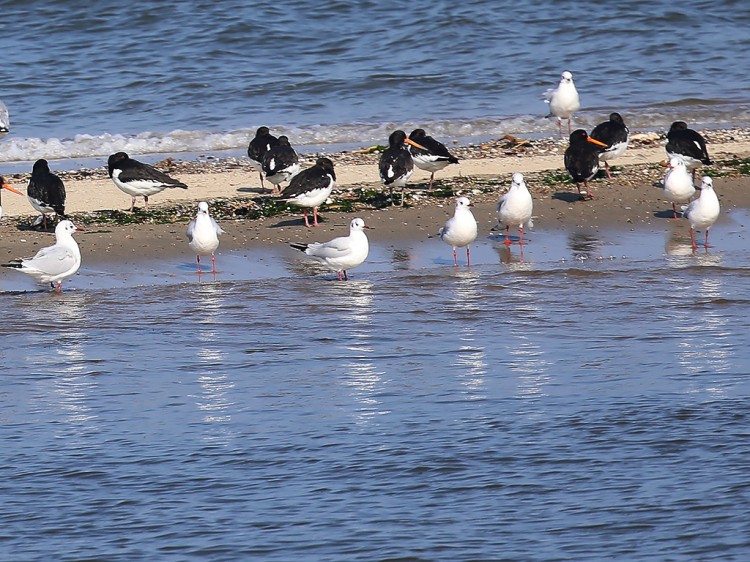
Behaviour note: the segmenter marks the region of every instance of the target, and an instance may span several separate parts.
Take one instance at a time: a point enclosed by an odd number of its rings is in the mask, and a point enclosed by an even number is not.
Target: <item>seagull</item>
[[[328,199],[335,185],[336,178],[332,161],[327,158],[318,158],[315,165],[306,169],[293,177],[289,185],[281,192],[280,199],[286,202],[303,208],[305,226],[310,227],[307,208],[312,208],[314,218],[313,225],[318,227],[318,207]]]
[[[669,169],[664,180],[664,197],[672,204],[675,220],[677,216],[675,203],[687,203],[695,192],[694,184],[683,159],[678,156],[673,156],[670,160]]]
[[[216,273],[215,258],[214,253],[219,245],[219,235],[224,234],[223,230],[209,214],[209,208],[207,202],[200,202],[198,205],[198,211],[196,217],[188,225],[186,232],[189,247],[196,254],[197,264],[197,272],[201,275],[200,255],[204,256],[211,255],[212,267],[212,273]]]
[[[271,147],[264,156],[262,162],[262,171],[265,175],[267,180],[272,183],[275,187],[285,181],[288,181],[300,171],[299,159],[297,153],[290,144],[287,136],[281,135],[277,140],[277,144]]]
[[[9,185],[1,175],[0,177],[0,218],[2,218],[3,214],[1,197],[2,189],[5,189],[20,195],[22,195],[22,193]]]
[[[682,157],[687,167],[688,171],[692,172],[692,178],[695,182],[695,171],[699,166],[712,164],[707,151],[705,140],[697,131],[688,128],[688,124],[683,121],[674,121],[670,127],[667,137],[666,151],[669,157],[678,156]]]
[[[62,293],[62,281],[76,273],[81,265],[81,255],[79,247],[73,237],[73,233],[82,229],[77,227],[69,220],[61,220],[55,228],[56,243],[52,246],[41,249],[34,257],[17,260],[7,264],[2,264],[3,267],[15,268],[31,276],[38,281],[44,283],[49,282],[53,289],[57,281],[57,292]]]
[[[550,107],[550,113],[547,117],[553,116],[557,117],[560,136],[563,137],[561,121],[564,119],[568,121],[568,130],[570,135],[571,129],[571,120],[572,116],[580,107],[579,95],[573,81],[573,75],[568,71],[564,71],[561,76],[561,79],[556,89],[549,89],[544,93],[545,101]]]
[[[607,148],[599,154],[599,160],[604,162],[605,166],[605,170],[608,178],[612,179],[608,162],[622,156],[627,148],[629,130],[625,124],[620,114],[615,111],[609,115],[609,120],[601,123],[594,127],[589,136],[606,144]]]
[[[274,146],[278,144],[278,140],[275,136],[271,134],[268,127],[262,126],[257,129],[255,137],[250,142],[248,146],[247,153],[250,160],[251,167],[259,173],[261,188],[264,188],[262,166],[263,158],[268,151]]]
[[[354,218],[350,224],[350,236],[333,238],[330,242],[305,244],[297,243],[290,244],[291,247],[302,251],[307,255],[316,259],[338,273],[339,280],[348,280],[347,270],[351,269],[363,263],[367,258],[369,251],[368,239],[363,229],[369,229],[361,218]]]
[[[523,244],[523,233],[524,223],[533,226],[532,220],[533,204],[532,197],[525,183],[523,173],[517,172],[512,175],[512,183],[508,192],[501,197],[499,201],[497,210],[499,222],[505,226],[506,231],[504,244],[509,246],[511,244],[509,234],[510,225],[518,225],[519,229],[519,244]]]
[[[187,185],[170,177],[170,176],[151,166],[130,158],[125,152],[118,152],[109,156],[108,161],[108,169],[110,177],[118,188],[132,197],[131,212],[134,211],[136,196],[143,196],[146,210],[148,209],[148,197],[161,192],[167,188],[177,188],[188,189]]]
[[[599,141],[588,136],[585,130],[579,129],[570,134],[570,143],[564,154],[564,163],[567,170],[576,184],[580,197],[586,199],[594,199],[589,190],[587,182],[595,176],[598,171],[599,153],[603,150],[597,147],[605,147],[606,149],[607,145]],[[580,183],[584,183],[585,191],[581,192]]]
[[[381,155],[378,166],[381,183],[385,186],[390,188],[391,195],[394,187],[401,187],[401,199],[400,206],[404,205],[404,192],[406,184],[413,172],[414,161],[411,155],[404,145],[404,143],[428,152],[427,148],[408,138],[403,130],[397,130],[389,135],[389,146]]]
[[[470,266],[470,244],[476,240],[478,231],[477,227],[477,223],[470,209],[473,205],[467,197],[460,197],[456,200],[454,216],[448,219],[443,227],[439,230],[438,234],[443,241],[452,246],[453,250],[454,264],[457,268],[457,247],[466,247],[467,259],[467,266]]]
[[[3,138],[9,131],[10,125],[9,114],[7,108],[4,103],[0,100],[0,138]]]
[[[690,224],[690,233],[692,246],[694,250],[697,248],[694,232],[695,229],[705,228],[705,247],[708,248],[708,244],[709,230],[719,217],[720,211],[720,204],[718,198],[714,189],[712,179],[705,175],[702,179],[701,192],[699,198],[693,201],[687,207],[682,207],[683,211],[683,216],[689,220]]]
[[[64,185],[61,179],[50,171],[47,160],[40,159],[35,162],[27,189],[27,198],[34,209],[41,213],[41,220],[43,229],[47,229],[47,220],[46,213],[54,213],[59,217],[64,217],[65,213],[65,204],[66,194]]]
[[[410,132],[409,139],[426,148],[424,150],[410,145],[409,151],[416,166],[421,169],[430,172],[431,175],[428,189],[432,189],[435,172],[441,170],[450,164],[456,164],[460,161],[449,152],[445,145],[427,134],[424,129],[418,128]]]

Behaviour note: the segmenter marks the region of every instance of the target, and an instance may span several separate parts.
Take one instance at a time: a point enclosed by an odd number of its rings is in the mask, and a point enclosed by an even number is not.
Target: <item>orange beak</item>
[[[429,151],[425,147],[415,142],[408,138],[406,138],[405,141],[406,143],[410,144],[410,145],[422,150]]]
[[[5,189],[6,189],[19,195],[23,195],[22,193],[9,185],[9,184],[4,183],[0,185],[0,188]]]
[[[610,146],[608,145],[590,137],[587,137],[587,141],[593,144],[601,146],[606,148],[606,147]]]

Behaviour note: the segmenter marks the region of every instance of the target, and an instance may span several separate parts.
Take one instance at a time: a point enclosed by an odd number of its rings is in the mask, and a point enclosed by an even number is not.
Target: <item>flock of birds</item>
[[[321,157],[309,168],[301,170],[299,157],[286,136],[276,137],[265,126],[258,128],[247,149],[251,167],[258,172],[262,189],[266,180],[272,184],[276,199],[302,208],[306,227],[318,226],[318,207],[328,200],[336,183],[334,164],[329,158]],[[611,113],[608,120],[596,126],[589,135],[584,129],[571,130],[572,117],[581,105],[571,72],[564,71],[557,87],[544,93],[552,117],[556,117],[561,137],[563,119],[568,122],[569,144],[564,154],[564,166],[575,183],[580,199],[593,199],[587,183],[598,173],[600,162],[604,163],[607,176],[611,178],[609,163],[623,154],[628,146],[628,129],[620,113]],[[79,228],[65,218],[65,188],[61,179],[50,171],[47,160],[35,161],[27,188],[27,197],[32,207],[42,215],[36,220],[46,229],[48,212],[61,218],[55,228],[56,243],[39,251],[34,257],[12,261],[2,266],[17,269],[61,291],[62,281],[76,273],[81,265],[81,254],[73,235]],[[683,216],[690,221],[690,233],[693,249],[697,248],[694,231],[704,228],[706,248],[710,228],[719,217],[720,206],[710,177],[703,177],[699,197],[691,202],[695,194],[695,174],[698,166],[711,164],[703,137],[682,121],[675,121],[667,134],[666,150],[669,157],[669,169],[663,181],[663,196],[672,203],[674,218],[678,216],[676,205],[680,203]],[[404,205],[404,191],[415,166],[431,173],[428,190],[432,188],[435,173],[459,161],[443,144],[418,127],[408,137],[403,130],[396,130],[389,136],[388,145],[379,158],[378,166],[381,183],[390,190],[401,188],[400,206]],[[136,197],[142,197],[148,210],[149,197],[169,188],[188,189],[186,184],[151,166],[131,158],[123,151],[108,157],[108,174],[116,186],[131,197],[131,211],[135,209]],[[363,219],[351,220],[349,234],[324,243],[290,244],[338,273],[339,280],[348,280],[347,271],[363,263],[370,252]],[[522,174],[518,172],[512,175],[512,184],[496,205],[498,219],[505,229],[504,245],[511,245],[510,227],[519,227],[518,243],[523,245],[524,226],[532,226],[533,200]],[[187,244],[196,256],[198,274],[202,273],[200,257],[211,256],[212,273],[216,273],[215,254],[223,230],[211,216],[207,202],[199,202],[196,216],[186,229]],[[478,227],[468,197],[458,197],[454,214],[439,231],[440,238],[453,248],[454,265],[458,265],[457,248],[466,248],[467,262],[470,266],[470,245],[477,239]],[[6,107],[0,101],[0,138],[9,131],[9,119]],[[0,177],[0,195],[3,189],[23,195]],[[307,210],[312,208],[312,225]]]

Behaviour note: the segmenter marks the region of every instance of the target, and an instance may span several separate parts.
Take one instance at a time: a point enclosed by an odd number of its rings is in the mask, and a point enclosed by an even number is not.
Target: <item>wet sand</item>
[[[440,187],[442,180],[457,180],[461,193],[470,197],[475,204],[474,213],[479,223],[481,238],[497,227],[496,203],[509,184],[512,172],[524,172],[534,199],[535,229],[633,229],[660,228],[671,216],[671,207],[661,196],[661,190],[655,186],[667,170],[658,164],[666,158],[663,145],[656,142],[629,149],[614,165],[618,171],[612,180],[601,177],[590,183],[595,200],[579,202],[574,184],[564,181],[551,184],[543,178],[552,172],[566,174],[561,159],[566,145],[557,142],[551,154],[533,155],[512,153],[480,158],[466,158],[436,174],[436,187]],[[349,220],[354,216],[360,216],[374,229],[368,234],[373,242],[387,243],[401,239],[418,239],[431,237],[452,213],[454,198],[423,197],[417,189],[418,198],[405,208],[363,209],[348,213],[324,211],[322,224],[316,228],[306,228],[299,213],[256,219],[225,219],[220,222],[226,233],[222,238],[219,252],[294,242],[324,240],[347,233]],[[76,235],[85,261],[129,261],[190,254],[184,233],[189,217],[171,224],[95,225]],[[222,198],[257,196],[264,193],[259,186],[258,175],[246,165],[222,171],[208,170],[195,173],[169,172],[190,186],[188,190],[167,190],[151,198],[151,208]],[[5,192],[2,201],[5,215],[0,223],[0,261],[32,255],[42,247],[53,243],[53,233],[18,228],[18,218],[34,216],[26,198]],[[131,199],[101,173],[94,177],[66,181],[68,212],[73,214],[104,209],[129,209]],[[354,186],[380,187],[376,167],[377,155],[360,157],[366,162],[336,165],[337,188],[333,198]],[[730,173],[726,176],[713,177],[724,213],[734,208],[750,208],[750,177]],[[742,140],[710,144],[711,157],[718,162],[750,156],[750,142]],[[426,172],[416,169],[410,184],[423,189],[430,176]],[[497,189],[477,189],[474,184],[489,179],[497,180]],[[23,191],[26,182],[9,176],[10,184]],[[303,161],[308,165],[315,157],[305,154]]]

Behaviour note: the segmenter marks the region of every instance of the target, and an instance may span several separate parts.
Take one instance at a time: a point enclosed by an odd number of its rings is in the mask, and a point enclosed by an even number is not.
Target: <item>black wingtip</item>
[[[0,266],[10,268],[15,268],[20,269],[22,266],[21,262],[9,262],[11,263],[4,264],[0,264]]]
[[[292,243],[291,242],[290,247],[304,252],[308,247],[308,244],[296,243]]]

